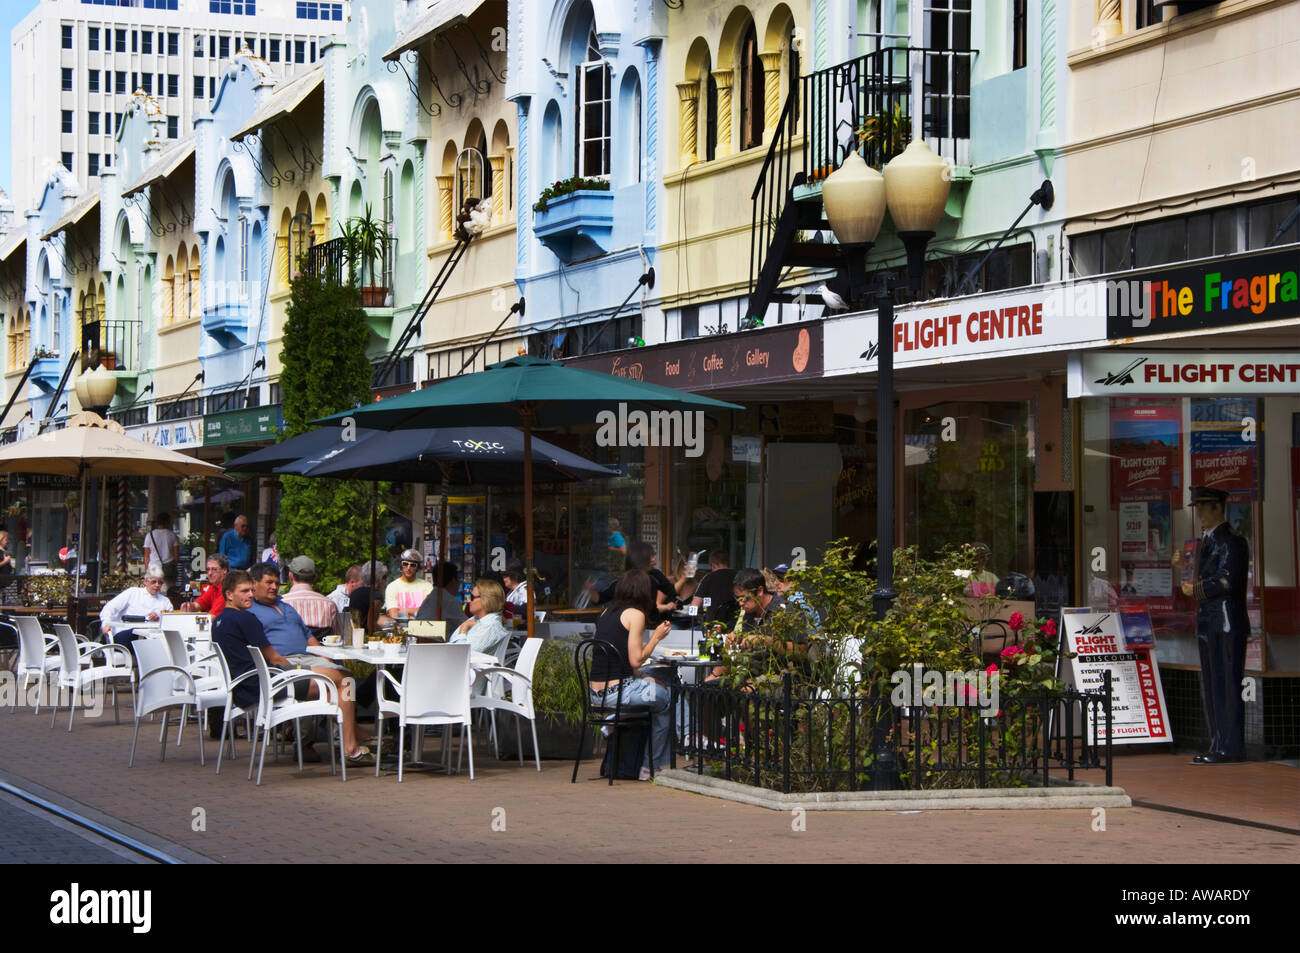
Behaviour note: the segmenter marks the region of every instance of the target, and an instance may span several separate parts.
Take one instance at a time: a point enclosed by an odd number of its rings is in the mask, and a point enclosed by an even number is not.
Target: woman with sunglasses
[[[635,673],[650,657],[654,649],[671,632],[671,621],[664,620],[643,644],[648,618],[655,610],[655,590],[648,573],[632,570],[625,573],[615,585],[613,601],[596,622],[596,637],[610,644],[612,651],[596,652],[592,660],[589,687],[593,704],[611,706],[622,696],[622,704],[648,707],[651,712],[651,743],[642,767],[640,780],[650,780],[650,757],[654,758],[656,770],[669,768],[671,760],[671,728],[670,693],[667,687],[650,677],[639,676]]]
[[[505,602],[505,594],[502,585],[494,580],[481,578],[476,580],[470,594],[469,609],[470,617],[458,627],[448,642],[468,642],[474,652],[495,655],[501,644],[509,638],[511,633],[504,626],[501,613]]]

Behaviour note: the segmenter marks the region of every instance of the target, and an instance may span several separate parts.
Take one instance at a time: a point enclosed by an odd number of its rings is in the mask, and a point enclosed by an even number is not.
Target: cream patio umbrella
[[[0,448],[0,473],[34,473],[80,477],[78,553],[84,551],[84,516],[87,478],[105,476],[223,476],[224,469],[176,452],[156,447],[126,435],[116,421],[107,421],[92,412],[83,412],[72,418],[66,428],[48,432]],[[74,595],[79,595],[80,557],[74,577]]]

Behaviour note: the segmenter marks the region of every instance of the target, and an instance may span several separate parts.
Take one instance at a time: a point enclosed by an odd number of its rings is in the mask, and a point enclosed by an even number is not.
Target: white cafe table
[[[398,651],[394,652],[381,649],[377,651],[344,645],[323,645],[307,646],[309,653],[336,661],[351,660],[372,664],[379,668],[404,664],[406,659],[406,646],[402,644],[398,645]],[[471,651],[470,656],[470,666],[472,673],[497,665],[498,661],[493,655]],[[423,731],[417,733],[412,765],[421,765],[423,756]],[[377,683],[376,688],[377,692],[382,690],[382,683]]]
[[[346,645],[316,645],[307,647],[307,652],[335,661],[350,660],[362,662],[381,667],[404,664],[406,657],[406,648],[404,644],[398,646],[398,651],[393,652],[382,649],[376,652],[364,647],[359,648]],[[470,669],[477,670],[497,665],[497,659],[492,655],[470,651]]]

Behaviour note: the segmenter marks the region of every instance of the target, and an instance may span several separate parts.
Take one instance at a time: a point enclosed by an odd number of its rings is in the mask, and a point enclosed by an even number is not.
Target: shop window
[[[1088,567],[1087,603],[1100,610],[1143,605],[1151,615],[1162,663],[1198,666],[1195,601],[1181,593],[1181,584],[1193,577],[1197,546],[1206,527],[1197,524],[1188,497],[1191,485],[1208,485],[1228,493],[1225,519],[1251,548],[1245,596],[1252,630],[1247,647],[1247,670],[1296,669],[1300,591],[1295,559],[1300,527],[1300,403],[1294,395],[1243,396],[1201,385],[1204,392],[1195,396],[1172,395],[1143,398],[1089,398],[1082,401],[1083,453],[1081,464],[1082,552],[1104,551],[1111,555],[1103,572]],[[1242,419],[1278,424],[1243,433]],[[1175,552],[1186,554],[1187,570],[1172,565]]]
[[[1175,218],[1139,224],[1135,229],[1134,242],[1134,268],[1144,268],[1167,263],[1186,260],[1186,220],[1182,218]]]
[[[1286,220],[1297,208],[1297,197],[1291,196],[1281,199],[1257,204],[1248,208],[1248,249],[1256,249],[1300,240],[1300,227],[1297,219],[1293,219],[1285,232],[1278,236],[1278,230]]]
[[[905,544],[918,546],[924,555],[935,556],[946,548],[981,542],[991,549],[987,569],[1002,588],[1032,597],[1032,586],[1026,588],[1017,577],[1032,578],[1034,573],[1032,527],[1034,476],[1033,434],[1036,430],[1030,403],[1023,401],[970,401],[938,404],[906,412],[904,423],[903,517]]]

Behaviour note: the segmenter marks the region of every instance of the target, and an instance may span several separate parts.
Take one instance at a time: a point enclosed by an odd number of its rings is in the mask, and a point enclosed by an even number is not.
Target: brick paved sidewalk
[[[393,774],[376,779],[372,769],[351,771],[347,784],[329,775],[328,763],[307,766],[300,776],[291,760],[268,766],[260,789],[247,781],[247,744],[240,743],[241,758],[215,777],[212,764],[199,768],[194,726],[187,729],[184,747],[169,747],[167,762],[158,763],[157,727],[143,731],[135,769],[126,768],[131,725],[113,726],[112,717],[77,722],[72,733],[49,729],[48,720],[23,710],[0,712],[0,767],[217,861],[321,863],[486,862],[579,862],[844,861],[947,862],[972,859],[1053,862],[1300,862],[1300,837],[1140,808],[1108,811],[1105,832],[1095,831],[1091,811],[929,812],[916,814],[808,813],[805,831],[793,831],[791,815],[632,782],[619,782],[612,788],[596,778],[597,761],[584,762],[577,785],[569,784],[571,763],[543,762],[543,771],[495,761],[480,746],[473,783],[466,777],[410,773],[400,786]],[[1121,765],[1116,782],[1141,771]]]

